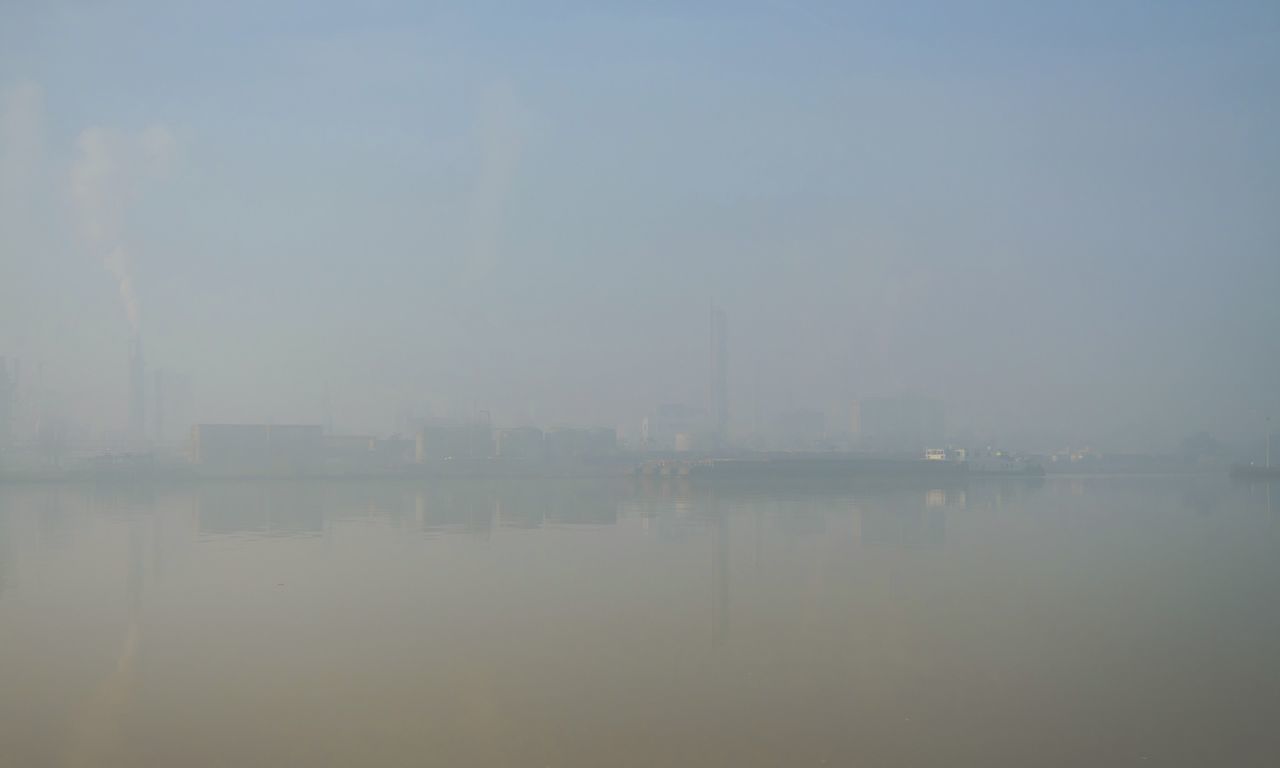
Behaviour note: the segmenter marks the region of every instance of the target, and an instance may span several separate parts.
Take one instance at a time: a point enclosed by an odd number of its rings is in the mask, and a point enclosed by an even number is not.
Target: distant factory
[[[471,421],[433,420],[422,425],[416,434],[415,462],[422,464],[450,460],[471,460],[486,459],[494,454],[494,441],[493,430],[486,417],[482,420]]]
[[[726,450],[730,445],[730,420],[728,366],[728,327],[725,311],[713,305],[709,312],[708,359],[708,385],[705,408],[679,403],[658,404],[640,423],[640,446],[643,450],[662,453],[671,452],[687,453]]]
[[[918,453],[929,447],[941,444],[945,439],[945,411],[942,401],[933,398],[905,395],[900,396],[867,398],[854,403],[850,426],[857,441],[863,448],[881,451]]]
[[[707,414],[704,409],[676,403],[658,405],[641,423],[641,433],[644,449],[656,451],[688,451],[710,442],[709,435],[711,431]]]
[[[191,460],[207,474],[220,475],[293,475],[318,473],[322,468],[324,434],[320,425],[201,424],[191,427]]]
[[[396,436],[387,438],[365,435],[326,435],[322,425],[202,424],[191,428],[190,460],[206,476],[265,476],[393,474],[435,470],[479,474],[513,469],[556,472],[608,460],[617,456],[617,434],[613,428],[556,428],[546,432],[535,427],[494,428],[485,420],[434,420],[422,424],[413,439]]]

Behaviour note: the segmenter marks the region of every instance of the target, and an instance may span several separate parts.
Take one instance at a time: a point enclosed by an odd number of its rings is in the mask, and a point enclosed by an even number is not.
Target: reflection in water
[[[418,519],[423,530],[434,533],[465,531],[474,534],[490,535],[495,524],[514,529],[536,529],[548,525],[612,525],[618,521],[617,487],[607,483],[533,479],[523,482],[472,482],[452,480],[417,489],[414,496]]]
[[[416,497],[417,516],[423,531],[432,532],[466,531],[475,534],[488,535],[492,526],[495,507],[495,499],[484,485],[468,484],[444,484],[443,486],[419,491]]]
[[[543,488],[534,488],[526,493],[520,493],[517,488],[507,487],[497,494],[497,516],[500,525],[518,529],[536,529],[541,527],[553,513],[554,498]]]
[[[112,668],[88,694],[74,715],[69,730],[63,764],[71,766],[90,766],[121,761],[125,745],[124,722],[132,707],[136,684],[135,662],[139,640],[138,623],[130,621]]]
[[[729,561],[730,557],[730,525],[728,515],[714,503],[712,503],[716,532],[715,558],[717,583],[717,619],[713,642],[713,646],[722,646],[726,643],[729,631],[730,579]]]
[[[1269,480],[1262,482],[1251,482],[1247,484],[1250,497],[1260,508],[1265,509],[1268,516],[1274,514],[1275,510],[1273,506],[1273,496],[1280,494],[1280,481]]]
[[[42,549],[64,549],[69,545],[72,535],[72,521],[62,501],[62,494],[59,489],[47,490],[39,493],[39,513],[36,518],[39,528]]]
[[[564,525],[614,525],[618,518],[617,500],[608,491],[607,486],[596,486],[581,486],[567,494],[563,488],[555,495],[547,515],[547,522],[551,524]]]
[[[91,766],[128,760],[126,723],[135,705],[138,685],[137,658],[140,646],[144,593],[148,576],[148,563],[162,562],[160,555],[160,517],[154,514],[154,498],[152,494],[129,488],[112,487],[97,497],[99,510],[104,514],[123,517],[127,541],[125,588],[124,628],[108,669],[74,708],[66,741],[63,764],[71,766]],[[148,548],[156,550],[148,557]]]
[[[944,546],[946,534],[945,515],[943,509],[925,505],[918,507],[912,505],[894,506],[868,501],[859,506],[861,518],[861,538],[864,543],[870,545],[889,545],[904,548],[934,548]]]
[[[202,485],[197,493],[200,530],[205,533],[216,534],[299,535],[320,533],[323,529],[325,490],[322,486],[296,483],[236,483]]]
[[[1280,746],[1267,716],[1280,705],[1277,616],[1271,586],[1280,580],[1280,526],[1266,513],[1269,488],[1195,480],[1076,479],[931,488],[801,488],[778,493],[599,483],[230,483],[166,489],[0,488],[0,741],[13,765],[439,764],[510,765],[1042,764],[1045,743],[1069,745],[1058,764],[1257,764]]]
[[[0,599],[2,599],[7,588],[17,585],[17,564],[15,559],[13,539],[15,534],[12,528],[8,501],[3,494],[0,494]]]

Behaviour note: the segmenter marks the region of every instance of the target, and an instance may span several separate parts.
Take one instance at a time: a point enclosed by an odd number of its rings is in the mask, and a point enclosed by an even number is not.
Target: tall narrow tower
[[[710,391],[711,411],[716,443],[722,445],[727,438],[728,424],[727,352],[727,324],[724,312],[712,306],[710,314]]]
[[[329,383],[326,379],[324,386],[322,403],[324,434],[329,435],[333,434],[333,427],[332,408]]]
[[[145,369],[140,335],[136,331],[130,336],[129,351],[129,435],[131,440],[136,443],[141,443],[145,438]]]
[[[14,377],[10,378],[9,367],[4,356],[0,356],[0,450],[8,448],[12,439],[13,423],[13,409],[14,395],[17,383],[16,368],[16,360]]]
[[[154,372],[153,393],[153,422],[154,438],[157,444],[164,442],[164,415],[165,411],[164,392],[164,369],[157,368]]]

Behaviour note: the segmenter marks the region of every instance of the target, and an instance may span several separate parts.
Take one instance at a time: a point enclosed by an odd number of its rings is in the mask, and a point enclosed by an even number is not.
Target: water
[[[1266,489],[1209,478],[1053,478],[1038,484],[979,484],[943,489],[743,492],[581,483],[454,484],[430,488],[349,483],[110,488],[35,486],[0,488],[0,764],[18,766],[333,766],[1228,765],[1280,765],[1280,499],[1270,508]]]

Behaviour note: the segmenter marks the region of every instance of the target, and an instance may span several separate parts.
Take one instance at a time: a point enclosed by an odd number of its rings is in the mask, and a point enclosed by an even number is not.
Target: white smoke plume
[[[176,154],[176,140],[165,125],[152,125],[136,135],[119,134],[97,126],[86,129],[78,136],[76,157],[71,170],[70,186],[81,232],[87,246],[116,280],[121,300],[133,332],[139,332],[141,320],[139,303],[134,283],[134,259],[127,231],[127,215],[130,207],[146,186],[167,176]]]

